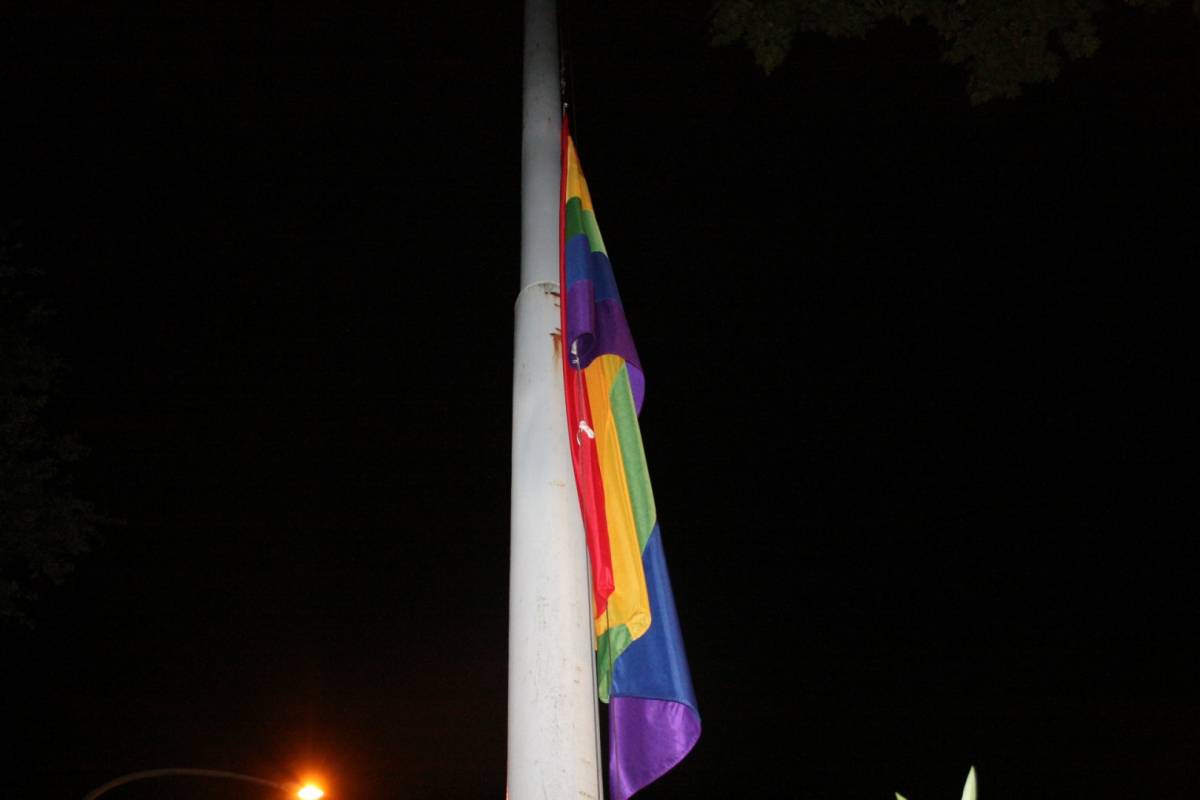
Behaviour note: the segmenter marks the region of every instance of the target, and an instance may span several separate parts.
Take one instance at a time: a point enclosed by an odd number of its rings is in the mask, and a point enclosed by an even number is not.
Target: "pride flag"
[[[616,800],[624,800],[675,766],[692,748],[700,735],[700,721],[670,585],[638,421],[646,384],[575,148],[564,121],[561,233],[561,275],[564,341],[564,381],[572,455],[591,565],[599,696],[609,707],[609,793]]]

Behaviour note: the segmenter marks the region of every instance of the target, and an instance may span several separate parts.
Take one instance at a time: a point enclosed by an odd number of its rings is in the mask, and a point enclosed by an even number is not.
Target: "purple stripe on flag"
[[[610,795],[613,800],[624,800],[671,769],[692,749],[700,736],[700,721],[695,711],[687,705],[671,701],[626,697],[613,697],[609,705],[610,754],[609,762]]]
[[[567,300],[567,343],[571,366],[582,370],[591,360],[590,355],[595,352],[594,344],[596,327],[594,295],[594,287],[590,280],[580,280],[569,284]]]
[[[615,353],[626,361],[636,409],[640,412],[644,395],[645,383],[635,345],[619,301],[607,300],[595,302],[594,286],[590,280],[580,280],[569,284],[567,302],[567,351],[577,353],[579,358],[577,368],[586,368],[596,356]]]

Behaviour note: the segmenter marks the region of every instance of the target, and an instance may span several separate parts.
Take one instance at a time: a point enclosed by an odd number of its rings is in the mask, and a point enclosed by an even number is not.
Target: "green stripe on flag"
[[[566,208],[566,220],[565,233],[567,241],[578,234],[586,234],[591,251],[607,254],[604,243],[595,218],[594,212],[582,209],[582,201],[578,196],[567,199]]]
[[[604,702],[609,702],[613,667],[617,659],[626,648],[633,642],[626,625],[622,624],[608,630],[597,639],[597,678],[599,699]]]
[[[565,234],[568,241],[574,236],[585,232],[581,199],[577,197],[572,197],[567,200],[566,207],[566,217]]]
[[[609,398],[618,437],[639,543],[639,550],[644,551],[656,521],[656,510],[637,415],[626,365],[622,365],[615,377],[609,394]]]
[[[582,211],[582,224],[588,238],[591,251],[607,254],[603,240],[601,236],[595,216],[594,211]]]

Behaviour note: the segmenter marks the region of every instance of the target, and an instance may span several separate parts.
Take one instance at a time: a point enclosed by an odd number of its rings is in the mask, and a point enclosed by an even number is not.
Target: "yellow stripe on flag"
[[[572,140],[568,139],[566,193],[565,198],[580,197],[582,210],[594,212],[592,202],[579,159]]]
[[[626,624],[632,640],[636,640],[648,630],[651,620],[649,599],[643,570],[642,557],[616,424],[611,410],[610,393],[613,381],[626,362],[619,356],[607,354],[595,359],[585,370],[586,382],[593,419],[597,457],[604,488],[606,517],[614,582],[614,589],[607,602],[607,612],[596,620],[596,635],[600,636],[611,627]]]

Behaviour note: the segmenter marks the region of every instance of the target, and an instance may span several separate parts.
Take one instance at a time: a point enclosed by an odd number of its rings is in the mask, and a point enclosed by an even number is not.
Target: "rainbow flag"
[[[572,454],[591,566],[599,696],[609,707],[609,795],[616,800],[624,800],[668,771],[690,751],[700,735],[700,721],[670,584],[638,422],[645,382],[575,148],[564,120],[561,234],[561,272],[564,342],[564,381]]]

